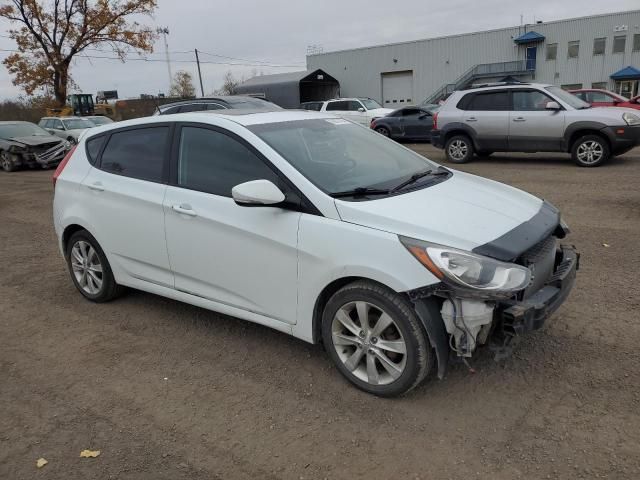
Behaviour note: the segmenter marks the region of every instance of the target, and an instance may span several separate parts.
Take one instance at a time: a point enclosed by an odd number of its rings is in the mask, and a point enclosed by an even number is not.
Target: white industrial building
[[[606,88],[630,97],[640,94],[640,10],[630,11],[525,25],[501,29],[310,55],[306,58],[308,71],[321,69],[340,82],[340,93],[342,97],[365,96],[377,99],[387,108],[428,101],[438,101],[452,91],[475,83],[500,80],[506,77],[513,77],[519,80],[554,84],[568,89],[579,88]]]

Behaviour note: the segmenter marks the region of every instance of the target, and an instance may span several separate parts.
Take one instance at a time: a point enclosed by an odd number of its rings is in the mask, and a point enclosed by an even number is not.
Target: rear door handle
[[[474,122],[477,121],[476,117],[470,117],[466,119],[466,120],[470,122]]]
[[[522,122],[526,121],[526,119],[522,117],[517,117],[512,120],[515,122]]]
[[[96,182],[88,185],[88,188],[95,191],[100,191],[100,192],[104,191],[104,187],[102,183],[100,182]]]
[[[173,205],[172,208],[177,213],[193,217],[197,216],[197,214],[192,208],[189,204],[181,204],[179,205]]]

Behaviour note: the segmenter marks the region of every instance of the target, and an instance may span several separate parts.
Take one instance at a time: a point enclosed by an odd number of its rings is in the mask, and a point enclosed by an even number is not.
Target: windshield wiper
[[[416,182],[422,178],[429,176],[438,176],[447,175],[450,173],[446,170],[434,172],[433,170],[424,170],[426,171],[419,172],[414,174],[407,180],[401,183],[395,187],[391,189],[389,193],[394,193]]]
[[[387,189],[381,189],[366,187],[359,187],[354,189],[330,194],[332,198],[355,197],[359,196],[380,195],[385,195],[391,192]]]

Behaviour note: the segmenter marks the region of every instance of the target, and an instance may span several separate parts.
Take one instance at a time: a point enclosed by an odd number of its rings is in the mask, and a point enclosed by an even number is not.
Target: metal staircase
[[[446,84],[435,92],[424,101],[423,104],[436,103],[455,91],[467,87],[477,79],[508,75],[519,76],[529,74],[536,68],[527,68],[527,63],[523,60],[518,60],[514,61],[482,64],[475,65],[464,73],[453,83]]]

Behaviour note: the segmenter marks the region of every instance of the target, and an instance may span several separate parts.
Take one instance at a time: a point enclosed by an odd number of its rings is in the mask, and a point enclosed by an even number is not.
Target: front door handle
[[[517,117],[512,120],[515,122],[522,122],[526,121],[526,119],[522,117]]]
[[[104,191],[104,187],[102,183],[100,182],[96,182],[88,185],[88,188],[94,191],[98,191],[100,192]]]
[[[197,216],[197,214],[192,208],[189,204],[181,204],[179,205],[173,205],[172,208],[177,213],[193,217]]]
[[[476,117],[470,117],[465,120],[471,122],[475,122],[477,121]]]

